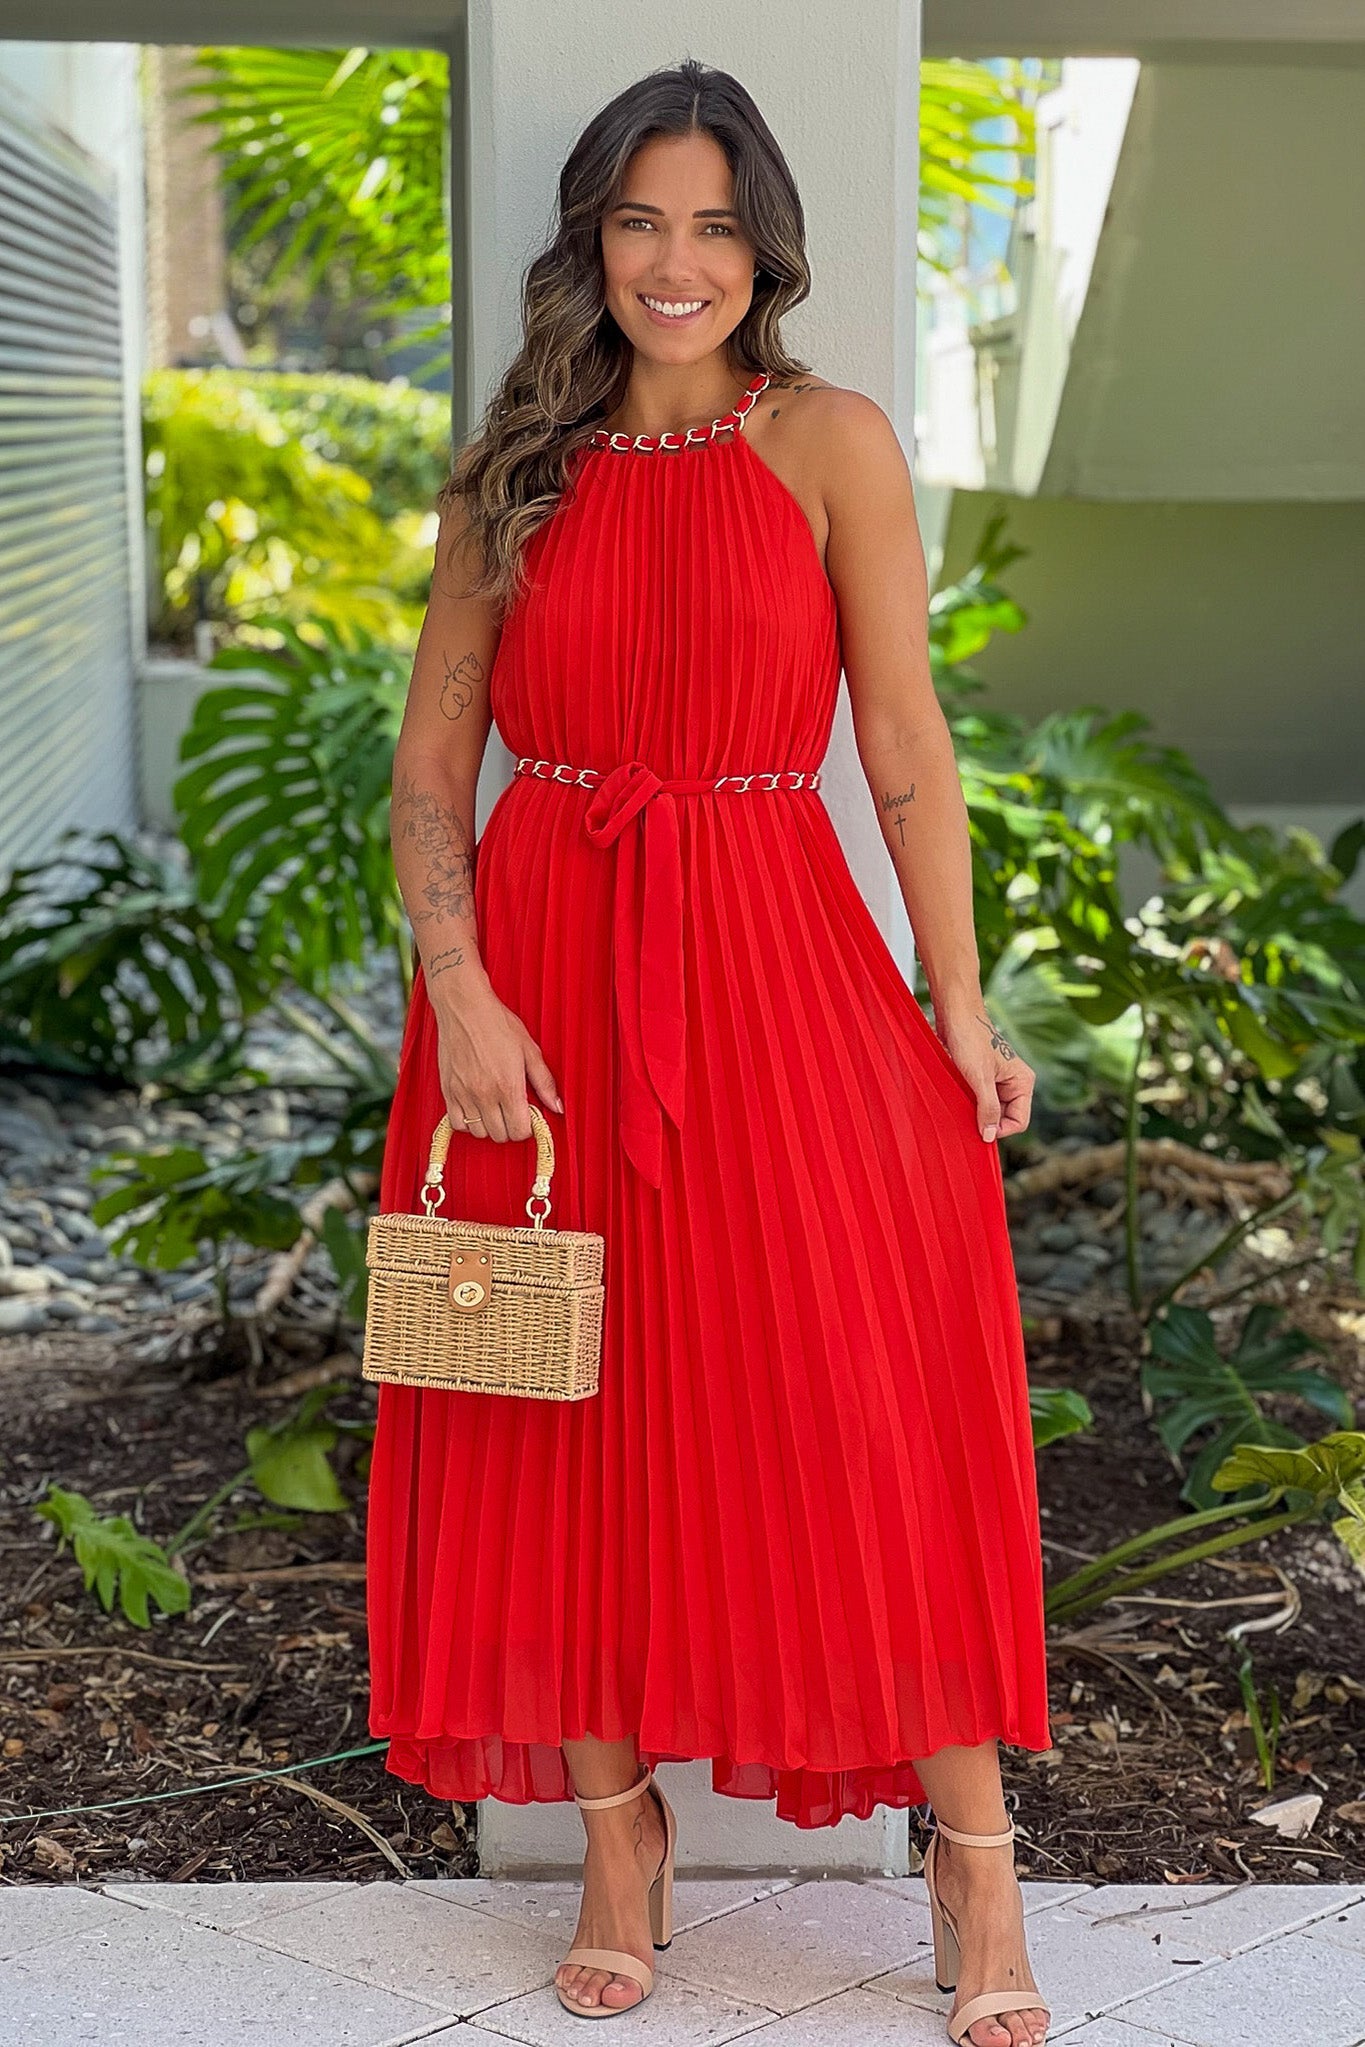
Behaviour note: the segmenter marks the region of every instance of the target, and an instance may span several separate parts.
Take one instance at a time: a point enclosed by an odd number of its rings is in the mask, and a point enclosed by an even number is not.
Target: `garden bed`
[[[287,1409],[281,1390],[337,1370],[335,1357],[272,1357],[257,1390],[242,1375],[188,1379],[164,1362],[170,1337],[183,1334],[186,1311],[121,1342],[64,1328],[0,1342],[0,1393],[8,1418],[0,1506],[5,1601],[0,1629],[0,1814],[105,1802],[293,1764],[367,1744],[362,1495],[353,1441],[337,1456],[350,1511],[219,1535],[191,1559],[191,1611],[142,1631],[100,1610],[31,1507],[49,1481],[88,1494],[102,1513],[125,1512],[162,1539],[240,1466],[244,1430]],[[1020,1869],[1033,1876],[1129,1882],[1365,1880],[1365,1590],[1333,1537],[1315,1527],[1156,1584],[1150,1604],[1103,1608],[1087,1629],[1054,1631],[1051,1653],[1054,1752],[1005,1751],[1006,1783],[1018,1802]],[[0,1829],[0,1881],[299,1879],[473,1874],[475,1808],[450,1808],[391,1777],[372,1753],[291,1778],[105,1812],[25,1822]],[[1034,1319],[1032,1376],[1083,1392],[1095,1412],[1095,1429],[1045,1448],[1038,1457],[1049,1574],[1177,1511],[1177,1481],[1136,1395],[1135,1327],[1117,1310]],[[1285,1709],[1273,1792],[1262,1785],[1224,1627],[1281,1609],[1292,1596],[1300,1605],[1292,1627],[1250,1635],[1259,1693],[1277,1685]],[[1322,1812],[1305,1838],[1288,1842],[1248,1817],[1257,1806],[1304,1791],[1322,1795]],[[1295,1318],[1333,1330],[1329,1298],[1295,1299]],[[372,1392],[357,1379],[335,1408],[358,1419],[372,1413]],[[1358,1345],[1342,1340],[1333,1368],[1359,1381]]]

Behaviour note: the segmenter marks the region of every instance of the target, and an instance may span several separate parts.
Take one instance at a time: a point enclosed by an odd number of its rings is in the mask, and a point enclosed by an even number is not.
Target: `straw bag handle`
[[[550,1185],[554,1167],[554,1144],[550,1126],[538,1106],[528,1098],[527,1105],[530,1112],[537,1149],[536,1172],[526,1210],[537,1228],[542,1227],[550,1208]],[[443,1171],[453,1134],[449,1114],[442,1117],[433,1135],[426,1174],[422,1186],[422,1200],[428,1216],[434,1216],[444,1200]],[[537,1212],[533,1204],[540,1199],[545,1206]]]

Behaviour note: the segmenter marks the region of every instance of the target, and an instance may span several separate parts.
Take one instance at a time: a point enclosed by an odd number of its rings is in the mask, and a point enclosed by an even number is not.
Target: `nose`
[[[665,286],[672,292],[696,283],[697,271],[689,236],[684,231],[675,237],[665,234],[655,262],[655,273],[661,288]]]

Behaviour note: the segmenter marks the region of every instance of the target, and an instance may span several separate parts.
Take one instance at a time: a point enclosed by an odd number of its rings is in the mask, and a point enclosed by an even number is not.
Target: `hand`
[[[530,1138],[532,1127],[526,1096],[528,1081],[544,1105],[562,1114],[564,1107],[554,1078],[538,1046],[520,1018],[498,998],[489,985],[464,995],[458,1007],[436,1009],[438,1029],[438,1069],[443,1098],[455,1132],[506,1142]]]
[[[1029,1125],[1035,1076],[979,1004],[935,1018],[938,1036],[976,1096],[978,1127],[983,1140],[989,1143],[1022,1131]]]

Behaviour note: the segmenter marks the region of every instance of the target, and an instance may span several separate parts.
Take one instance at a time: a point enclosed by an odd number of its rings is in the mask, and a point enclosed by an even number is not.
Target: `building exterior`
[[[0,42],[0,865],[43,858],[66,827],[125,827],[137,819],[135,680],[144,622],[138,362],[142,317],[140,127],[133,47]]]
[[[1365,808],[1365,393],[1356,362],[1365,295],[1358,226],[1365,203],[1365,71],[1310,41],[1278,47],[1065,60],[1060,84],[1039,101],[1036,194],[1017,209],[1007,258],[1016,289],[989,318],[943,294],[921,348],[917,485],[931,554],[948,580],[970,564],[985,519],[1003,508],[1008,537],[1028,550],[1007,581],[1032,621],[1019,636],[1003,636],[974,664],[1002,704],[1031,716],[1092,702],[1144,711],[1161,739],[1187,748],[1237,816],[1308,825],[1325,841]]]

